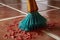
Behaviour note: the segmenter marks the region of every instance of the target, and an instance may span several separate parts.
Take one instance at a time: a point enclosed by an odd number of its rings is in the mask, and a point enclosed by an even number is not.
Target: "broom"
[[[19,29],[26,31],[36,30],[36,29],[45,27],[46,23],[46,19],[42,16],[39,14],[37,5],[35,1],[36,0],[27,0],[28,10],[28,15],[20,22],[19,23]]]

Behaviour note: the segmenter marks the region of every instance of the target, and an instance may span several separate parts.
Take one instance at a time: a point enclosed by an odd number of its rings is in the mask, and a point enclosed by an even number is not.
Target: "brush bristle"
[[[45,27],[46,23],[47,20],[37,12],[28,12],[28,14],[19,24],[19,29],[26,31],[35,30],[39,28],[41,28]]]

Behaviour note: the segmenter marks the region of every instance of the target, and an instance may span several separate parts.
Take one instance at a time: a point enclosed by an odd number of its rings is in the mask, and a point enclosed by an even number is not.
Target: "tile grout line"
[[[16,5],[16,3],[10,3],[12,4],[8,4],[11,5]],[[45,2],[43,1],[35,1],[38,2]],[[17,3],[17,5],[20,5],[20,3]],[[23,2],[21,3],[25,3],[27,2]],[[1,4],[1,3],[0,2],[0,4]]]
[[[60,37],[54,34],[43,30],[42,32],[43,32],[49,36],[57,40],[60,40]]]
[[[48,5],[48,6],[58,9],[60,9],[59,7],[51,6],[53,5]]]
[[[49,10],[42,10],[44,11],[48,11],[46,12],[52,11],[57,9],[51,9]],[[43,11],[38,12],[41,13]]]
[[[1,5],[5,6],[12,9],[22,13],[24,14],[28,14],[27,13],[20,10],[12,7],[6,4],[1,3]],[[46,11],[50,11],[48,10],[43,10],[41,11],[38,12]],[[55,9],[50,9],[53,10]],[[15,3],[15,5],[16,5],[16,4]]]
[[[16,10],[16,8],[13,9],[14,8],[8,5],[14,5],[12,4],[7,5],[9,4],[7,4],[2,5],[5,6],[14,10],[15,10],[24,14],[25,13],[26,15],[26,13],[18,9]],[[47,10],[41,10],[44,11],[49,11]],[[18,5],[20,4],[19,2]],[[16,5],[18,4],[13,4]],[[19,10],[20,11],[18,11],[18,10]],[[41,12],[41,11],[40,10],[40,12]]]
[[[45,5],[52,7],[58,9],[60,9],[59,7],[53,6],[48,4],[48,5],[46,3]],[[42,4],[44,4],[44,3],[39,2]]]
[[[27,13],[17,9],[5,4],[1,3],[1,5],[5,6],[14,10],[27,15]],[[49,10],[43,10],[39,12],[46,11],[54,10],[56,9],[51,9]]]
[[[12,17],[14,18],[11,17],[7,18],[1,19],[1,21],[12,19],[19,18],[17,17]],[[52,9],[50,10],[43,10],[46,11],[51,11],[56,9]],[[9,9],[10,7],[11,9],[11,6],[7,5]],[[25,12],[21,11],[24,15]],[[38,12],[41,13],[43,11]],[[18,11],[19,13],[20,11],[20,10]],[[15,10],[14,8],[13,10]],[[17,10],[18,10],[17,8],[16,12]],[[1,3],[0,2],[0,4],[1,4]],[[5,5],[6,7],[6,4]],[[13,7],[12,6],[12,8],[13,8]],[[26,14],[27,16],[27,13]]]
[[[12,19],[14,19],[22,16],[14,16],[16,17],[12,17],[1,19],[0,20],[1,21]],[[15,10],[15,8],[13,9],[14,8],[8,5],[5,4],[5,5],[2,3],[0,3],[2,5],[7,7],[8,6],[8,8],[13,8],[11,9]],[[26,13],[22,11],[21,10],[21,12],[20,11],[20,9],[18,12],[20,12],[20,13],[22,12],[24,14],[25,13],[26,15],[25,16],[28,14]],[[47,11],[51,11],[56,9],[52,9],[51,10],[47,10]],[[17,10],[18,10],[17,8],[16,12]],[[39,11],[39,13],[40,13],[40,12]]]
[[[13,19],[25,16],[27,15],[20,15],[18,16],[12,17],[1,19],[0,20],[1,21],[3,21]],[[49,11],[51,11],[50,9]],[[41,13],[40,11],[39,13]]]
[[[1,3],[0,4],[2,5],[12,9],[19,12],[23,14],[27,14],[26,13],[17,9],[5,4]]]
[[[22,16],[16,16],[14,17],[7,18],[0,20],[1,21],[12,19],[17,18]],[[52,34],[53,33],[49,34],[48,32],[43,32],[45,33],[49,36],[55,39],[57,38],[60,39],[60,38],[56,36],[56,38],[50,34]],[[2,5],[7,7],[7,6],[1,3],[0,4],[2,4]],[[11,8],[9,5],[8,8]],[[22,13],[24,13],[23,11]],[[14,8],[13,9],[14,11]],[[17,11],[17,10],[16,9],[16,11]],[[20,10],[19,11],[20,13]],[[26,16],[26,15],[25,14],[25,16]]]
[[[2,5],[12,9],[22,13],[24,14],[28,14],[22,11],[17,9],[5,4],[1,3],[0,4]],[[58,9],[60,9],[60,8],[54,6],[48,5],[48,6]],[[46,11],[51,11],[49,10],[43,10],[39,12]],[[55,9],[50,9],[53,10]]]
[[[25,16],[27,15],[20,15],[18,16],[12,17],[1,19],[0,20],[0,21],[4,21],[13,19]]]

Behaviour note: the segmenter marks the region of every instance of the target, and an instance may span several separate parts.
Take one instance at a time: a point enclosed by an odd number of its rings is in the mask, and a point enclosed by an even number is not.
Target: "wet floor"
[[[37,0],[37,3],[39,10],[38,10],[40,14],[46,18],[46,19],[52,21],[50,22],[55,22],[55,26],[53,26],[54,28],[53,29],[49,29],[48,31],[60,37],[60,1],[58,0],[42,0],[44,1]],[[2,3],[14,8],[18,10],[22,10],[20,11],[25,12],[27,13],[27,8],[26,1],[22,0],[24,1],[18,0],[0,0],[0,3]],[[13,9],[10,8],[1,4],[0,5],[0,20],[3,19],[17,16],[22,15],[22,13]],[[0,40],[15,40],[10,38],[7,39],[3,38],[3,36],[6,32],[7,34],[7,28],[8,26],[13,24],[15,19],[16,22],[17,20],[17,24],[20,20],[22,20],[23,17],[19,17],[19,18],[8,20],[4,21],[0,21]],[[42,34],[44,35],[40,35],[35,39],[31,39],[34,40],[55,40],[55,39],[51,37],[44,33]],[[53,7],[52,8],[52,6],[53,6]]]

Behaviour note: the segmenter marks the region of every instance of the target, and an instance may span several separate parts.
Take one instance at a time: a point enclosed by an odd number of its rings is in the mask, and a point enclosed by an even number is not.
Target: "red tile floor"
[[[14,2],[9,0],[8,2],[7,0],[0,0],[0,40],[15,40],[14,38],[8,37],[8,38],[4,37],[5,34],[9,34],[9,32],[7,32],[7,29],[10,25],[14,25],[15,20],[17,24],[19,21],[21,21],[25,16],[24,16],[25,14],[23,15],[22,12],[26,12],[27,13],[27,6],[26,6],[26,2],[20,2],[20,1],[15,0]],[[37,37],[30,40],[60,40],[59,38],[60,38],[60,14],[59,13],[60,13],[60,5],[59,5],[60,1],[56,1],[56,0],[54,0],[52,1],[52,0],[48,0],[47,4],[45,4],[45,1],[41,2],[40,1],[37,1],[38,7],[39,7],[39,12],[42,16],[44,16],[47,20],[50,20],[50,22],[52,22],[52,23],[55,22],[55,24],[52,29],[48,29],[48,30],[46,30],[47,32],[51,33],[57,36],[56,38],[54,38],[55,36],[54,37],[49,36],[49,34],[44,32],[43,33],[39,33],[39,35],[35,37]],[[15,30],[17,30],[17,27],[14,27]],[[15,8],[14,10],[13,8]],[[13,7],[13,8],[10,7]],[[22,11],[22,12],[19,12]],[[9,5],[7,6],[7,5]],[[51,5],[49,6],[49,5]],[[10,6],[8,7],[8,6]],[[19,10],[17,11],[17,10]],[[4,5],[3,5],[4,4]],[[53,6],[53,7],[52,6]],[[52,35],[53,36],[53,35]],[[58,37],[58,38],[57,37]],[[57,39],[56,38],[57,38]]]

